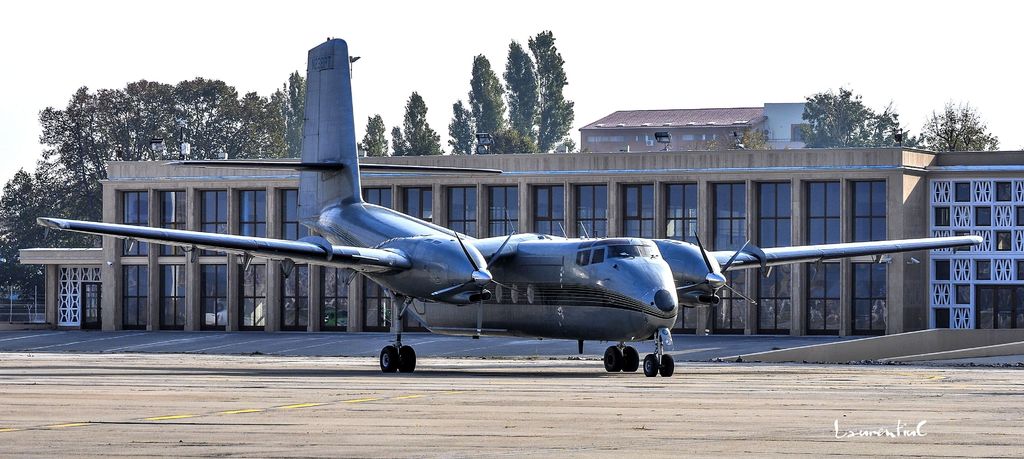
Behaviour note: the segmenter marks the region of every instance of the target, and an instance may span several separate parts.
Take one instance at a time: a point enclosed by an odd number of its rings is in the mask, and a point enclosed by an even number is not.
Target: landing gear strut
[[[606,371],[611,372],[635,372],[639,366],[639,355],[635,348],[627,346],[620,342],[618,346],[611,346],[606,349],[603,359]]]
[[[673,375],[674,371],[674,361],[672,356],[664,353],[664,346],[672,343],[671,333],[668,328],[662,327],[655,336],[655,352],[646,356],[643,363],[644,374],[648,377],[655,377],[660,373],[662,377],[669,377]]]
[[[379,360],[381,370],[385,373],[393,373],[397,371],[404,373],[410,373],[415,370],[416,362],[416,354],[412,347],[407,345],[403,345],[401,341],[401,337],[403,329],[405,311],[412,302],[413,298],[401,297],[396,296],[396,300],[401,299],[402,305],[400,311],[397,304],[393,305],[397,313],[393,314],[392,329],[396,337],[394,343],[384,347],[380,353]]]

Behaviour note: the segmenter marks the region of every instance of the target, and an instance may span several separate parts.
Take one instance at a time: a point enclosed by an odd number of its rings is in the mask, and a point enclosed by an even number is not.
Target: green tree
[[[551,31],[544,31],[529,40],[528,45],[532,52],[537,69],[539,98],[538,109],[539,118],[538,147],[541,152],[548,152],[566,138],[574,120],[574,103],[565,99],[562,91],[568,83],[564,68],[564,61],[560,54],[555,46],[555,39]]]
[[[240,101],[227,146],[227,152],[233,152],[232,158],[266,158],[283,157],[288,153],[284,135],[286,131],[285,120],[277,106],[274,102],[258,95],[254,92],[249,92]]]
[[[460,99],[453,106],[453,116],[452,121],[449,126],[449,134],[451,138],[448,142],[454,154],[472,154],[474,148],[475,136],[473,117],[471,112],[466,108]]]
[[[286,147],[286,157],[293,158],[300,157],[303,139],[302,133],[304,122],[304,109],[306,90],[305,78],[296,71],[291,74],[283,87],[275,93],[274,97],[277,99],[284,122],[285,129],[284,134],[284,140]]]
[[[474,119],[476,123],[476,132],[495,133],[504,126],[505,107],[503,99],[504,91],[496,75],[492,69],[489,61],[484,55],[478,55],[474,58],[472,68],[471,89],[468,102]]]
[[[397,126],[393,127],[391,132],[392,138],[393,156],[405,156],[410,155],[410,147],[408,142],[405,138],[400,127]]]
[[[998,137],[988,132],[987,127],[976,110],[967,103],[962,103],[955,105],[951,102],[947,102],[941,114],[934,111],[926,120],[922,129],[921,141],[925,148],[935,151],[974,151],[997,150],[999,145]]]
[[[395,130],[392,134],[394,139],[396,155],[439,155],[443,154],[440,144],[440,137],[429,125],[426,119],[427,109],[425,102],[417,92],[413,92],[407,102],[402,130],[399,136],[395,136]],[[403,153],[399,153],[399,144]]]
[[[535,152],[537,147],[533,140],[514,129],[509,128],[505,128],[498,131],[492,135],[493,144],[490,148],[490,153],[501,154],[527,153],[531,153]]]
[[[904,132],[904,145],[912,145],[916,140],[901,128],[898,119],[898,115],[890,104],[879,114],[864,104],[860,95],[855,95],[850,89],[840,88],[837,94],[831,90],[807,97],[802,118],[809,122],[804,128],[804,135],[806,146],[814,148],[885,147],[896,145],[895,136],[896,132]]]
[[[385,136],[385,125],[381,116],[378,114],[368,118],[366,132],[360,146],[367,156],[380,157],[387,156],[388,150],[388,142]]]
[[[513,40],[510,45],[504,77],[509,110],[509,121],[512,128],[536,143],[537,134],[536,125],[537,121],[538,83],[533,61],[530,56],[519,43]]]

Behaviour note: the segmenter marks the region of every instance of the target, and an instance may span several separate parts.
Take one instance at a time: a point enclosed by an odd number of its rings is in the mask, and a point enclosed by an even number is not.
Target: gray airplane
[[[974,245],[982,242],[979,236],[970,236],[759,249],[747,243],[738,251],[706,251],[698,240],[696,245],[677,241],[634,238],[574,239],[538,234],[514,234],[503,237],[476,239],[396,211],[362,201],[359,170],[428,173],[501,173],[491,170],[359,164],[357,158],[347,42],[333,38],[309,51],[302,161],[183,161],[187,164],[222,167],[291,169],[300,171],[300,219],[316,235],[296,241],[40,217],[38,223],[51,228],[183,247],[194,255],[201,249],[213,249],[242,255],[247,264],[254,256],[280,260],[286,273],[297,262],[351,269],[381,285],[394,298],[392,328],[396,339],[379,353],[382,372],[413,372],[417,362],[413,348],[401,342],[403,317],[409,313],[434,333],[461,335],[506,335],[579,340],[581,353],[583,340],[612,342],[604,354],[605,370],[635,372],[642,363],[638,351],[625,343],[653,340],[655,349],[642,360],[645,376],[671,376],[675,369],[672,357],[664,352],[681,307],[718,304],[720,289],[728,289],[725,271],[866,255]]]

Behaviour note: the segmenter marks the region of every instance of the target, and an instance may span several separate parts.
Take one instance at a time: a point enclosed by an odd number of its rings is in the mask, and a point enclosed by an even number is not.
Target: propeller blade
[[[470,254],[467,248],[461,239],[458,232],[453,230],[452,232],[458,241],[460,245],[472,266],[475,272],[479,270],[478,266]]]
[[[709,273],[715,272],[714,270],[707,254],[707,253],[702,244],[699,237],[694,233],[695,240],[704,260]]]
[[[508,235],[508,236],[494,253],[491,257],[487,262],[489,268],[494,263],[511,238],[514,234],[514,232]]]
[[[470,281],[448,287],[431,293],[431,296],[443,296],[453,292],[461,289],[476,282],[472,280]]]
[[[722,273],[723,272],[727,271],[731,265],[735,260],[738,256],[749,244],[751,240],[747,240],[741,247],[740,249],[735,252],[727,262],[721,269]]]
[[[727,284],[723,284],[723,288],[724,287],[732,292],[737,295],[743,298],[749,302],[753,305],[758,305],[757,301],[753,300],[737,290]]]
[[[494,280],[490,281],[497,285],[510,290],[511,291],[519,292],[519,290],[514,287],[504,284]]]

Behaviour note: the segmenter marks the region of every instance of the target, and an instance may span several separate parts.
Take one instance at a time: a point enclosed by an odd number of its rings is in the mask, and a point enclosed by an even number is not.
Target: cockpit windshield
[[[609,247],[608,254],[610,259],[611,258],[649,257],[653,255],[653,251],[650,246],[642,245],[614,245]]]

